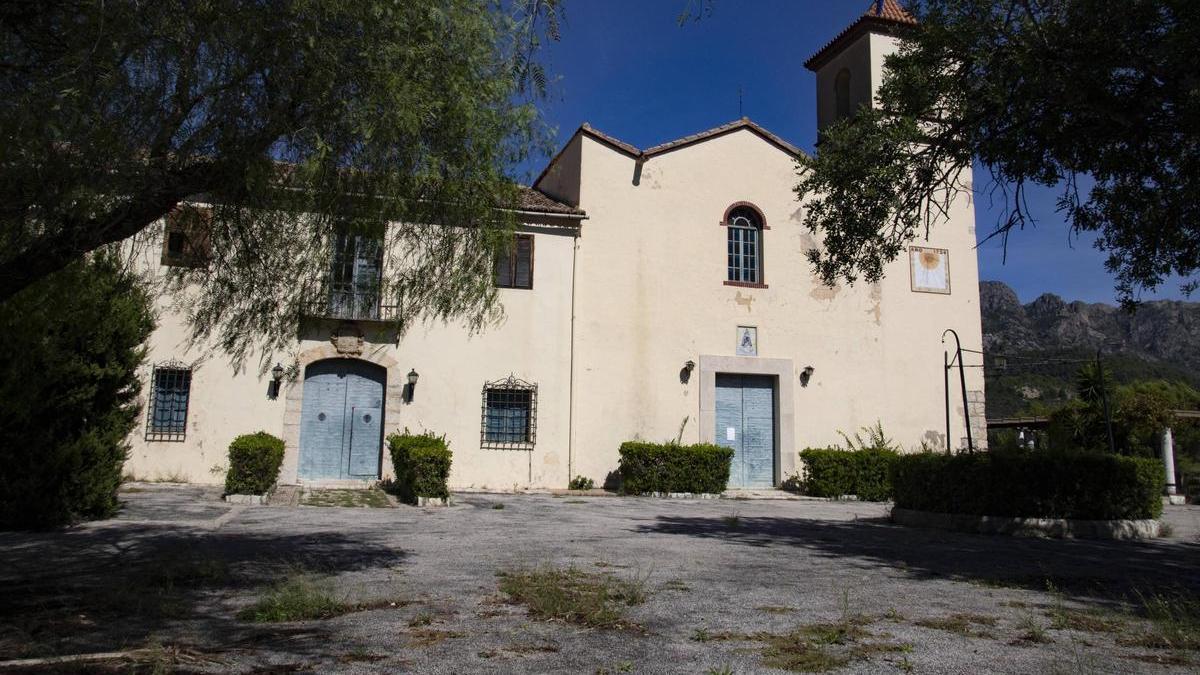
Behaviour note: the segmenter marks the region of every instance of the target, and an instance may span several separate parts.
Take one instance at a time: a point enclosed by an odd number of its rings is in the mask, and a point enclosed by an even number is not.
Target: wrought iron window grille
[[[180,442],[185,440],[189,404],[192,371],[191,366],[175,360],[158,364],[153,367],[147,416],[146,433],[146,441],[159,441]]]
[[[531,449],[536,441],[537,413],[537,386],[511,375],[507,378],[485,383],[482,395],[481,447],[500,449]]]

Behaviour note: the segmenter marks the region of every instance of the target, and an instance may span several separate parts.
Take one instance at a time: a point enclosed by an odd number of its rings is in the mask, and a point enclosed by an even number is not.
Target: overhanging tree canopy
[[[554,37],[557,0],[436,0],[397,3],[390,0],[208,0],[204,1],[48,0],[0,7],[0,302],[88,252],[137,235],[187,200],[211,203],[210,263],[185,275],[200,294],[189,301],[196,335],[218,334],[221,344],[238,352],[251,340],[281,343],[292,335],[299,310],[323,281],[331,235],[340,230],[378,230],[382,222],[421,223],[391,228],[388,237],[409,247],[409,260],[383,285],[408,315],[461,316],[477,323],[492,310],[491,259],[513,224],[503,207],[516,205],[517,189],[504,171],[545,143],[544,127],[531,101],[545,80],[533,55],[542,36]]]
[[[1095,232],[1122,301],[1134,301],[1142,290],[1153,290],[1174,274],[1183,277],[1189,293],[1200,264],[1200,73],[1195,48],[1200,42],[1200,4],[1182,0],[923,0],[906,5],[919,21],[898,54],[890,57],[877,104],[828,128],[814,157],[802,159],[797,194],[808,203],[805,226],[824,237],[824,248],[807,255],[824,282],[878,280],[911,239],[927,232],[956,194],[971,188],[958,178],[974,161],[990,171],[1009,199],[1007,214],[991,235],[1006,238],[1029,221],[1023,194],[1028,184],[1060,187],[1060,206],[1074,232]],[[1079,189],[1080,176],[1094,182],[1090,189]]]

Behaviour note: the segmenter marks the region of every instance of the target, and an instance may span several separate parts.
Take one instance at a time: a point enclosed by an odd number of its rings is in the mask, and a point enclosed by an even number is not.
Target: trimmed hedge
[[[619,472],[622,480],[622,492],[629,494],[664,493],[720,493],[725,490],[729,479],[733,449],[711,444],[682,445],[673,443],[654,443],[631,441],[622,443],[619,450],[620,456]]]
[[[837,498],[846,495],[855,495],[862,501],[886,501],[892,498],[891,467],[900,454],[891,450],[875,448],[856,450],[845,450],[836,447],[826,448],[808,448],[799,453],[805,467],[805,475],[802,485],[804,494],[820,497]]]
[[[929,512],[1014,517],[1058,518],[1086,520],[1151,519],[1161,516],[1164,468],[1159,460],[1081,451],[995,451],[960,455],[921,454],[903,456],[894,462],[892,476],[896,507]]]
[[[284,454],[284,441],[261,430],[260,432],[238,436],[229,446],[229,467],[226,478],[225,487],[225,494],[244,494],[261,495],[266,494],[277,481]]]
[[[393,434],[387,437],[396,478],[396,492],[401,501],[414,505],[419,497],[444,499],[449,497],[448,480],[452,457],[444,436],[436,436],[429,432],[417,435],[406,431],[401,434]]]

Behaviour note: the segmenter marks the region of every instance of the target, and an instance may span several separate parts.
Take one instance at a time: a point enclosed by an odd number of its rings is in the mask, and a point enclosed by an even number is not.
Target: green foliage
[[[1196,392],[1186,385],[1161,382],[1144,382],[1113,388],[1108,375],[1092,365],[1082,368],[1077,378],[1079,398],[1050,413],[1049,440],[1051,447],[1070,447],[1100,450],[1109,450],[1104,398],[1106,390],[1116,449],[1121,454],[1158,457],[1162,431],[1174,423],[1173,409],[1192,407],[1195,400],[1190,396]]]
[[[418,497],[435,498],[449,498],[448,481],[452,457],[444,436],[436,436],[429,432],[412,435],[406,428],[403,433],[389,435],[388,440],[396,479],[395,484],[398,497],[406,503],[415,504]]]
[[[136,243],[156,245],[152,225],[186,199],[201,195],[212,208],[209,266],[176,270],[176,291],[186,292],[194,331],[235,354],[289,345],[295,336],[295,317],[321,297],[335,232],[377,233],[403,254],[384,267],[382,304],[396,307],[395,328],[420,324],[417,317],[462,318],[475,327],[497,317],[492,261],[517,221],[509,208],[521,203],[509,170],[550,147],[548,130],[535,104],[548,82],[537,55],[543,40],[558,38],[558,0],[479,1],[475,0],[288,2],[162,0],[158,2],[20,3],[0,20],[0,87],[5,93],[0,118],[0,300],[94,249],[144,233]]]
[[[577,476],[570,480],[568,488],[572,490],[593,490],[595,485],[593,479],[582,476]]]
[[[806,468],[802,491],[809,496],[836,498],[847,495],[855,495],[862,501],[886,501],[892,498],[892,489],[890,476],[891,466],[899,455],[895,450],[885,447],[870,447],[852,450],[833,447],[829,448],[809,448],[800,452],[800,457]]]
[[[636,441],[623,442],[619,450],[620,456],[619,471],[622,481],[622,491],[627,494],[664,493],[722,493],[728,484],[733,449],[711,444],[680,445],[672,443],[662,444]]]
[[[893,464],[892,480],[896,507],[922,511],[1010,517],[1032,517],[1092,520],[1157,518],[1162,513],[1163,467],[1158,460],[1083,451],[995,451],[984,453],[951,455],[923,454],[901,456]]]
[[[267,493],[276,483],[284,454],[284,441],[264,431],[239,436],[229,445],[229,469],[226,477],[225,494],[243,494],[262,495]]]
[[[1035,3],[1006,0],[927,0],[908,4],[920,20],[897,55],[888,56],[886,74],[876,97],[878,104],[825,128],[816,154],[799,160],[802,171],[796,191],[807,206],[803,224],[824,242],[807,255],[824,282],[879,281],[887,264],[943,217],[953,201],[969,199],[968,172],[976,162],[995,179],[1008,206],[992,236],[1008,237],[1030,222],[1024,195],[1028,184],[1061,189],[1060,206],[1073,232],[1095,232],[1097,247],[1108,253],[1106,268],[1115,275],[1118,295],[1126,303],[1178,274],[1190,290],[1200,259],[1195,234],[1200,186],[1200,102],[1193,77],[1195,36],[1200,33],[1200,12],[1187,0],[1132,0],[1109,12],[1093,0],[1054,0]]]
[[[299,621],[326,618],[347,613],[352,607],[334,597],[331,584],[328,580],[302,574],[289,577],[275,585],[255,603],[239,612],[238,618],[244,621],[265,623]]]
[[[0,528],[39,528],[63,525],[82,518],[102,518],[111,515],[118,507],[117,492],[127,451],[126,440],[140,418],[138,369],[145,358],[142,345],[155,327],[150,300],[133,276],[106,254],[87,261],[77,262],[31,286],[0,305],[0,435]]]

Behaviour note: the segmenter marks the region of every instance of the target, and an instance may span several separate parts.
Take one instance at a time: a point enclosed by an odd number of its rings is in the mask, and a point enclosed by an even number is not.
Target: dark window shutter
[[[515,249],[515,277],[512,284],[516,287],[530,289],[533,284],[533,238],[529,236],[518,236]]]

